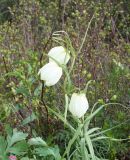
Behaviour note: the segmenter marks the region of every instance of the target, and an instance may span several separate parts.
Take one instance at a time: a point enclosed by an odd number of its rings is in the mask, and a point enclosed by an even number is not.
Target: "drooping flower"
[[[67,64],[70,58],[70,56],[69,52],[66,51],[64,47],[60,46],[59,46],[52,48],[49,52],[48,54],[50,58],[51,57],[50,59],[49,57],[49,62],[54,62],[55,59],[59,64],[63,65],[61,64]]]
[[[9,158],[9,160],[17,160],[17,157],[13,155],[10,155]]]
[[[38,73],[40,75],[41,79],[41,80],[45,81],[45,85],[48,86],[52,86],[56,84],[60,79],[62,75],[62,68],[58,66],[55,62],[51,62],[49,63],[48,63],[41,68]]]
[[[85,94],[83,93],[78,93],[80,94],[76,93],[73,93],[71,98],[69,106],[69,110],[72,114],[72,115],[77,117],[80,118],[85,114],[89,107],[88,101]]]

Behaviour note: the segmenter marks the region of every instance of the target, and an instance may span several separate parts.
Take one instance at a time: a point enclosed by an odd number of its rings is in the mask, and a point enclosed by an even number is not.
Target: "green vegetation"
[[[101,160],[105,159],[112,160],[124,160],[130,159],[130,65],[130,0],[124,0],[68,0],[64,1],[60,0],[27,0],[0,0],[0,160],[8,160],[11,155],[17,156],[17,160]],[[39,70],[51,60],[62,69],[62,75],[57,84],[48,87],[38,74]],[[82,118],[75,117],[69,110],[69,104],[73,93],[83,92],[86,87],[85,93],[89,103],[89,108]],[[48,53],[52,48],[58,46],[63,46],[70,57],[67,64],[60,64],[58,60],[48,57]]]

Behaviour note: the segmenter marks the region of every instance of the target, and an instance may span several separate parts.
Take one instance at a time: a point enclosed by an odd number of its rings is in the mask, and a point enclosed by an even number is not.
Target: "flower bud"
[[[66,52],[65,48],[61,46],[57,46],[57,47],[52,48],[49,52],[48,54],[50,58],[49,57],[49,62],[56,62],[53,60],[56,60],[59,64],[63,65],[61,64],[67,64],[70,58],[70,54],[67,52]]]
[[[85,94],[83,93],[77,94],[79,93],[73,93],[71,98],[69,106],[69,110],[72,114],[72,115],[77,117],[80,118],[85,114],[89,107],[88,101]]]
[[[55,62],[51,62],[45,65],[39,70],[38,75],[40,74],[41,80],[45,81],[45,85],[48,86],[52,86],[56,84],[60,79],[62,75],[62,68],[58,66]]]

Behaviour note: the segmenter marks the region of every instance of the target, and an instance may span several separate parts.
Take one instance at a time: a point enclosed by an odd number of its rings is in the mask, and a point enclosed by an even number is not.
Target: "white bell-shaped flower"
[[[48,86],[52,86],[56,84],[60,79],[62,75],[62,68],[58,66],[55,62],[51,62],[49,63],[48,63],[41,68],[38,73],[39,75],[40,73],[41,80],[45,81],[45,85]]]
[[[57,46],[57,47],[52,48],[49,52],[48,54],[50,58],[49,57],[49,62],[54,62],[55,59],[59,64],[63,65],[61,64],[67,64],[70,58],[70,56],[69,52],[66,52],[65,48],[61,46]]]
[[[71,98],[69,106],[69,110],[72,114],[72,115],[77,117],[80,118],[85,114],[89,107],[88,101],[85,94],[83,93],[78,93],[80,94],[76,93],[73,93]]]

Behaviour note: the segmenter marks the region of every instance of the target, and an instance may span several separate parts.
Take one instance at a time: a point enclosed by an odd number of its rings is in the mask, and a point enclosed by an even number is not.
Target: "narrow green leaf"
[[[99,112],[104,108],[104,104],[103,106],[101,106],[95,111],[91,114],[89,114],[91,115],[87,117],[84,122],[84,125],[90,120]]]
[[[81,130],[83,126],[82,124],[80,125],[79,126],[75,133],[73,137],[69,142],[67,147],[64,153],[63,157],[67,154],[68,156],[71,148],[71,147],[75,141],[81,133]]]
[[[66,101],[65,108],[65,114],[64,112],[65,122],[66,122],[67,113],[68,109],[68,97],[66,93],[65,95],[65,103]]]
[[[87,149],[85,145],[85,138],[82,138],[80,142],[81,147],[82,159],[83,160],[90,160],[90,156]]]
[[[97,159],[95,157],[95,155],[92,142],[89,136],[90,135],[85,134],[85,139],[89,149],[91,156],[92,160],[93,160]]]
[[[48,107],[47,107],[49,111],[50,111],[58,117],[61,121],[65,123],[66,127],[67,125],[69,129],[70,128],[72,132],[73,132],[77,131],[71,126],[72,125],[67,122],[69,121],[65,121],[64,117],[58,113],[56,112],[52,109]]]
[[[95,128],[89,129],[87,132],[88,136],[89,135],[98,130],[102,128],[97,127]]]
[[[111,139],[109,137],[103,136],[98,136],[100,137],[93,138],[92,141],[96,141],[104,139]]]

